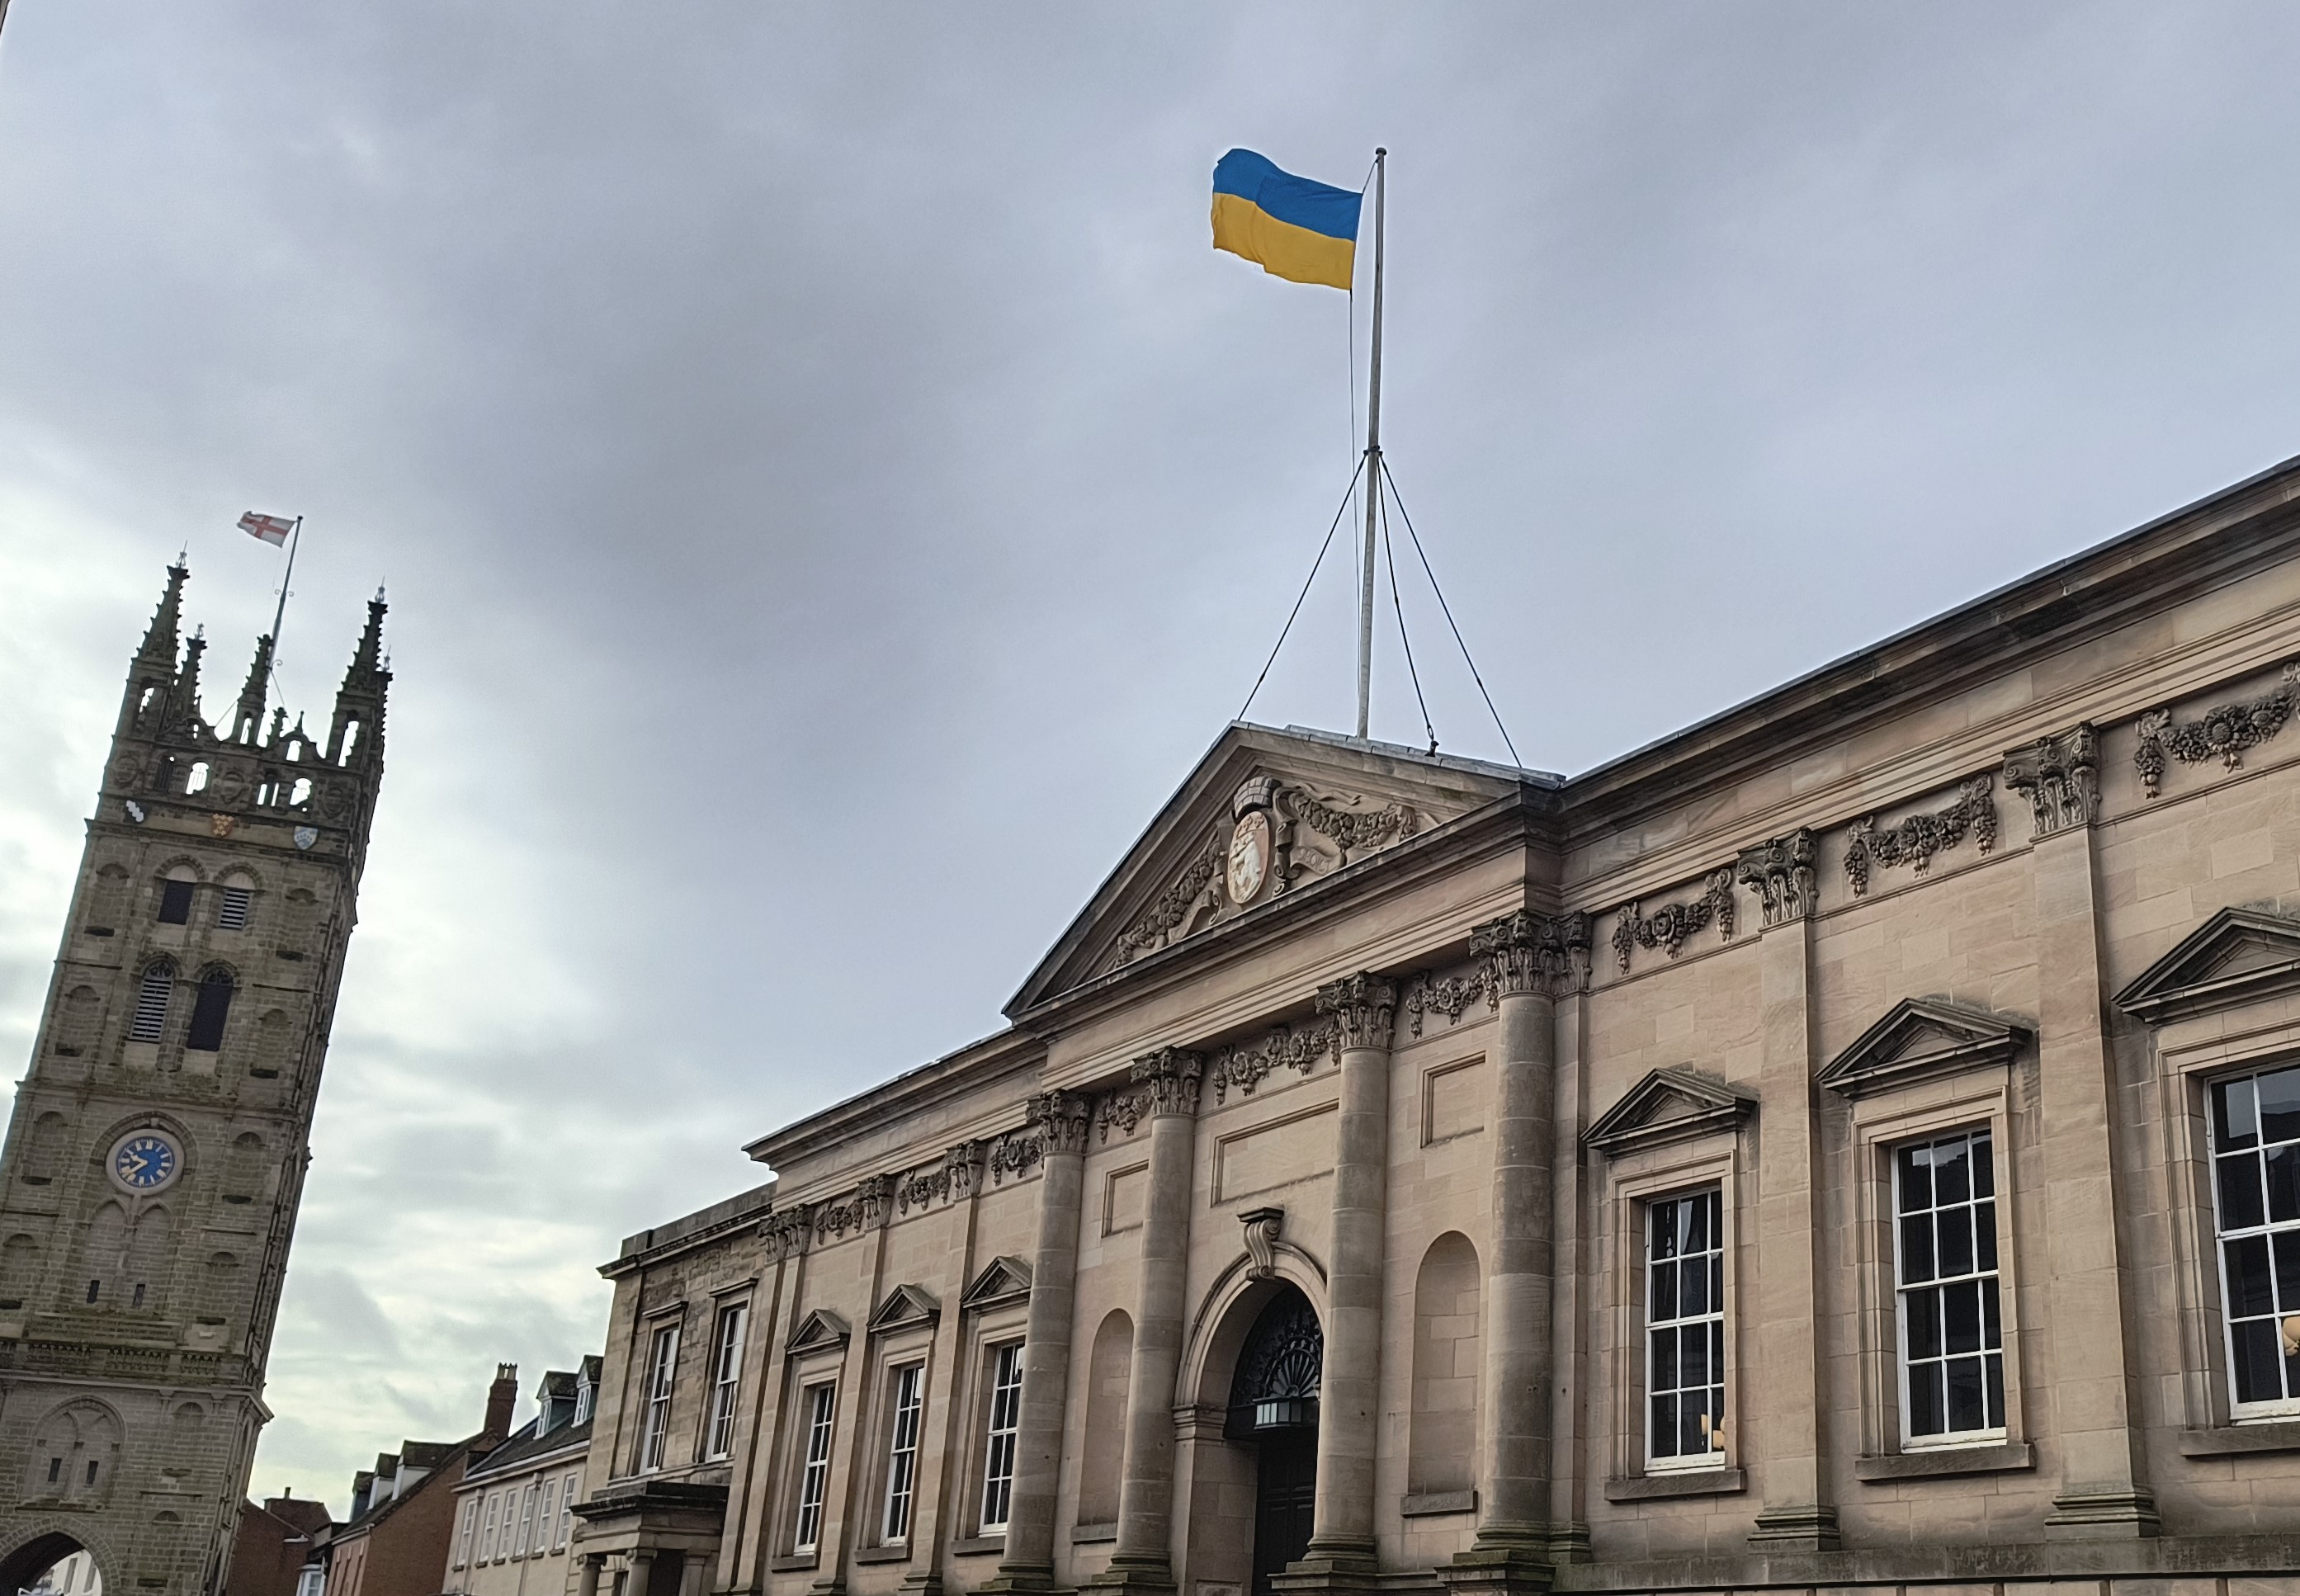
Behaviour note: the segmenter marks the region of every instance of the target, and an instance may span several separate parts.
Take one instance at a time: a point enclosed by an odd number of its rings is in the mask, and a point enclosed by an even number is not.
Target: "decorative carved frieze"
[[[1230,824],[1210,836],[1173,882],[1121,934],[1104,969],[1112,970],[1295,888],[1305,879],[1332,873],[1364,855],[1412,837],[1424,829],[1428,818],[1407,803],[1294,784],[1265,773],[1246,777],[1232,795]]]
[[[842,1237],[850,1231],[860,1233],[883,1226],[892,1220],[898,1178],[890,1174],[866,1177],[851,1196],[842,1201],[817,1203],[813,1209],[813,1225],[818,1241]]]
[[[1621,910],[1612,940],[1620,970],[1629,972],[1633,948],[1664,949],[1672,959],[1678,956],[1688,937],[1714,921],[1722,938],[1730,939],[1734,928],[1733,870],[1722,867],[1704,877],[1703,894],[1696,899],[1664,905],[1649,916],[1643,913],[1640,903],[1633,902]]]
[[[1802,827],[1789,834],[1740,852],[1734,869],[1738,883],[1758,894],[1763,924],[1768,927],[1806,917],[1817,908],[1816,845],[1813,832]]]
[[[1276,1276],[1276,1250],[1282,1230],[1285,1211],[1283,1208],[1272,1206],[1245,1211],[1238,1216],[1243,1227],[1244,1241],[1249,1259],[1247,1277],[1251,1279],[1271,1279]]]
[[[760,1234],[767,1242],[774,1257],[778,1261],[807,1252],[813,1234],[812,1217],[806,1208],[799,1207],[785,1211],[771,1212],[760,1224]]]
[[[1497,1007],[1501,996],[1515,993],[1539,992],[1554,997],[1587,990],[1590,970],[1592,935],[1591,916],[1578,910],[1553,919],[1522,910],[1472,927],[1470,950],[1484,960],[1483,985],[1490,1005]]]
[[[905,1215],[913,1208],[925,1209],[936,1201],[963,1201],[979,1186],[987,1152],[987,1143],[970,1140],[947,1148],[939,1165],[912,1169],[902,1176],[896,1193],[897,1209]]]
[[[2090,822],[2096,813],[2099,796],[2097,772],[2097,736],[2091,723],[2084,723],[2063,733],[2041,736],[2036,742],[2006,752],[2003,770],[2005,786],[2026,795],[2031,802],[2036,840]]]
[[[988,1152],[987,1143],[979,1140],[969,1140],[954,1145],[945,1151],[943,1169],[949,1181],[948,1196],[954,1201],[962,1201],[979,1191]]]
[[[1218,1104],[1225,1101],[1228,1089],[1235,1087],[1244,1095],[1252,1095],[1263,1079],[1279,1068],[1288,1068],[1307,1075],[1320,1058],[1338,1051],[1337,1032],[1329,1022],[1298,1029],[1282,1026],[1257,1043],[1225,1047],[1214,1054],[1204,1078],[1213,1086]]]
[[[1196,1115],[1205,1060],[1200,1053],[1170,1046],[1137,1060],[1129,1068],[1129,1086],[1103,1096],[1096,1118],[1099,1138],[1106,1143],[1113,1126],[1130,1137],[1142,1120],[1163,1115]]]
[[[1045,1155],[1046,1141],[1042,1135],[1028,1132],[1018,1132],[1001,1138],[992,1145],[986,1165],[994,1184],[1002,1184],[1009,1175],[1019,1177],[1037,1167]]]
[[[1362,971],[1321,985],[1315,995],[1318,1012],[1333,1019],[1335,1029],[1334,1056],[1354,1049],[1387,1049],[1391,1045],[1397,993],[1394,981]]]
[[[1179,878],[1166,889],[1121,935],[1109,968],[1121,968],[1144,953],[1164,945],[1171,935],[1203,903],[1210,906],[1226,856],[1227,837],[1216,837],[1189,863]]]
[[[1451,1025],[1458,1022],[1462,1015],[1475,1002],[1488,996],[1490,971],[1481,963],[1468,976],[1420,976],[1411,980],[1404,991],[1401,1003],[1408,1018],[1409,1036],[1421,1037],[1425,1015],[1443,1014]]]
[[[2167,756],[2191,765],[2218,757],[2229,771],[2240,768],[2243,752],[2274,737],[2292,718],[2300,702],[2300,661],[2285,665],[2278,688],[2254,699],[2214,706],[2196,720],[2176,724],[2168,707],[2141,716],[2134,759],[2148,798],[2158,797]]]
[[[1944,809],[1909,816],[1885,830],[1877,830],[1873,814],[1849,827],[1844,866],[1854,896],[1865,895],[1873,867],[1896,868],[1906,863],[1919,877],[1927,874],[1933,855],[1957,847],[1969,835],[1982,856],[1992,851],[1997,835],[1992,777],[1985,774],[1962,783],[1956,801]]]

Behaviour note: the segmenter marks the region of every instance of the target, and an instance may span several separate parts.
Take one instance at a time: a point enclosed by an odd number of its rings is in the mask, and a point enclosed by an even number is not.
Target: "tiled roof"
[[[532,1433],[532,1424],[466,1471],[465,1482],[499,1476],[515,1471],[523,1465],[570,1449],[588,1445],[592,1431],[592,1421],[588,1418],[579,1424],[565,1425],[538,1435]]]

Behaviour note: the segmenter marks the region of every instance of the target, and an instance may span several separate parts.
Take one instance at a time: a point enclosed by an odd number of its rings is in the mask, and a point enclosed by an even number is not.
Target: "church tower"
[[[39,1031],[0,1158],[0,1592],[13,1592],[75,1548],[92,1553],[108,1596],[206,1596],[221,1589],[261,1423],[265,1366],[304,1178],[312,1118],[382,769],[388,669],[381,653],[382,594],[373,601],[323,739],[267,704],[273,638],[262,637],[229,719],[211,726],[199,703],[204,638],[178,636],[186,568],[178,563],[131,667]]]

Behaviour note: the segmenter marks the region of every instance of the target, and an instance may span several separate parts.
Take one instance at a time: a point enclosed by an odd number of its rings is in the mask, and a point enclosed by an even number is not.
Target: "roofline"
[[[1689,741],[1737,719],[1760,718],[1768,706],[1798,697],[1832,675],[1843,673],[1865,660],[1924,638],[1928,634],[1951,632],[2013,597],[2053,585],[2081,567],[2091,565],[2181,520],[2221,507],[2280,478],[2300,476],[2300,455],[2293,456],[2244,479],[2017,578],[1979,595],[1829,661],[1797,676],[1564,779],[1569,806],[1575,788],[1612,775],[1674,744]]]

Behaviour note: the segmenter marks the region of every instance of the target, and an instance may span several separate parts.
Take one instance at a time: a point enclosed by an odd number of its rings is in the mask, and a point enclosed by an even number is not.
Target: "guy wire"
[[[1476,666],[1432,569],[1386,461],[1382,462],[1381,472],[1399,506],[1400,513],[1453,634],[1513,762],[1522,769],[1523,764]]]
[[[1394,548],[1387,512],[1388,495],[1384,495],[1379,502],[1380,520],[1385,560],[1388,564],[1395,611],[1400,632],[1402,647],[1429,741],[1429,752],[1437,753],[1438,744],[1421,686],[1402,608],[1402,596],[1395,569]]]
[[[1284,643],[1300,611],[1343,517],[1352,505],[1359,475],[1363,472],[1362,460],[1351,479],[1310,572],[1281,632],[1245,702],[1234,719],[1243,720]]]

